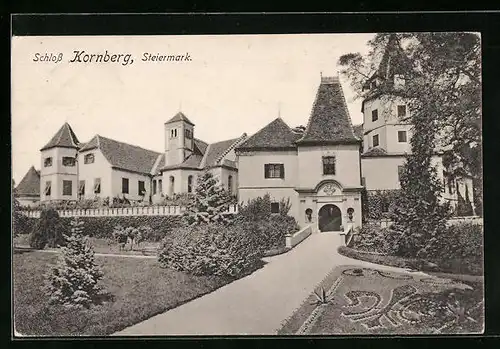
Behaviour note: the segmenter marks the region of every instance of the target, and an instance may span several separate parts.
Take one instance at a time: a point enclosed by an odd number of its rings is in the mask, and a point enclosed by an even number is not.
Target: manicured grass
[[[340,246],[337,251],[342,255],[355,259],[374,263],[384,265],[404,268],[408,268],[425,272],[437,272],[457,274],[468,275],[483,275],[483,267],[475,262],[470,262],[466,259],[453,259],[437,261],[432,259],[428,261],[415,258],[405,258],[397,256],[373,254],[344,246]]]
[[[231,281],[227,278],[215,277],[197,277],[167,269],[161,269],[156,259],[110,257],[96,257],[97,263],[101,266],[104,273],[102,284],[110,297],[105,303],[86,310],[69,310],[59,306],[48,305],[42,289],[44,282],[44,274],[50,264],[55,263],[58,254],[36,252],[15,253],[13,257],[13,278],[15,326],[16,331],[24,335],[59,336],[88,335],[108,335],[156,315],[216,289]]]

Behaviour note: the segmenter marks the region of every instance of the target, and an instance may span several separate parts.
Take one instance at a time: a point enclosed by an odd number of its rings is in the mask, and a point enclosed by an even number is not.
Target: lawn
[[[320,335],[343,334],[355,335],[422,334],[482,333],[484,329],[484,295],[481,283],[464,282],[445,278],[440,278],[390,272],[353,266],[342,266],[334,269],[284,324],[278,332],[279,335]],[[465,316],[458,321],[457,316],[463,306]]]
[[[50,264],[55,263],[57,254],[34,251],[33,252],[15,253],[13,259],[14,322],[16,331],[24,335],[49,336],[59,336],[90,335],[95,336],[111,334],[212,291],[228,283],[230,279],[218,277],[198,277],[160,267],[156,259],[112,257],[96,257],[97,263],[101,266],[104,273],[102,284],[109,297],[104,303],[86,310],[67,310],[62,307],[48,305],[42,289],[44,282],[44,274]]]

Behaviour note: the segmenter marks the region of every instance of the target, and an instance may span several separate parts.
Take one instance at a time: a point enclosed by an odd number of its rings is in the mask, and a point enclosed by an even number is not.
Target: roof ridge
[[[236,138],[234,140],[229,147],[216,159],[215,163],[219,163],[236,145],[240,141],[246,137],[246,133],[243,133],[240,137]],[[229,139],[232,140],[233,140],[233,139]]]
[[[311,121],[313,116],[313,113],[318,102],[319,93],[321,84],[321,81],[320,84],[317,88],[316,91],[316,93],[312,107],[310,111],[310,114],[308,120],[307,125],[302,135],[297,141],[298,142],[302,140],[308,132],[310,128]]]
[[[107,137],[99,135],[97,135],[98,137],[118,143],[125,144],[129,146],[130,146],[144,150],[160,154],[162,153],[151,149],[149,149],[145,148],[140,146],[125,142],[114,139]],[[99,145],[99,149],[100,147],[100,139],[98,139]]]
[[[204,168],[206,163],[206,159],[209,153],[209,149],[211,148],[212,144],[210,143],[209,145],[208,143],[206,148],[199,166],[200,168]]]
[[[354,131],[351,117],[348,109],[347,104],[343,90],[340,80],[336,83],[339,85],[340,94],[342,98],[343,102],[343,107],[346,113],[350,126],[350,130],[352,134],[356,139],[357,137]]]

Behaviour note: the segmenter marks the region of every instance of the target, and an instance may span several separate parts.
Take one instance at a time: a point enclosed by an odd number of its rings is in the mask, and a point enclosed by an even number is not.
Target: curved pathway
[[[338,254],[337,249],[341,243],[341,237],[336,233],[320,233],[312,235],[291,251],[282,255],[266,258],[267,264],[261,269],[248,276],[233,282],[211,293],[118,332],[114,336],[167,335],[266,335],[276,334],[283,321],[293,313],[335,266],[343,265],[357,265],[392,271],[408,272],[404,269],[377,265],[372,263],[355,260]],[[427,275],[419,272],[413,274]]]

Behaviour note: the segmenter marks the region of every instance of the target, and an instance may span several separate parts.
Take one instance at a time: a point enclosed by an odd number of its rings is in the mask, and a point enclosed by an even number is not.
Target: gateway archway
[[[329,204],[322,206],[320,210],[318,216],[319,218],[318,223],[320,232],[335,231],[340,231],[340,227],[342,224],[342,218],[341,211],[339,207],[333,204]]]

